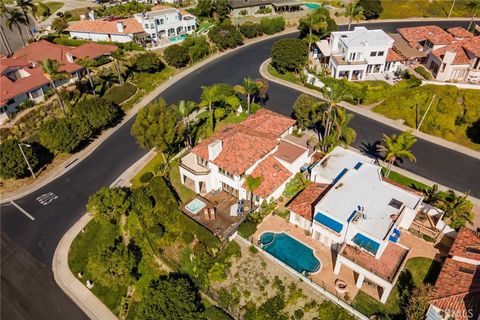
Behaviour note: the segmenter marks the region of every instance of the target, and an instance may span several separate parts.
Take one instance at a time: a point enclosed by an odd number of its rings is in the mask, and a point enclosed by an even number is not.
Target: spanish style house
[[[321,51],[318,58],[325,61],[327,57],[329,61],[328,65],[331,72],[331,76],[335,78],[348,78],[348,80],[364,80],[367,74],[378,74],[387,71],[395,71],[397,68],[397,57],[392,50],[394,40],[382,30],[369,30],[364,27],[355,27],[353,31],[346,31],[332,32],[328,44],[328,48],[320,48]]]
[[[85,39],[95,41],[108,41],[124,43],[139,40],[157,45],[161,40],[169,41],[168,39],[184,35],[191,34],[196,30],[197,22],[195,16],[184,10],[166,6],[154,6],[150,12],[135,14],[133,17],[125,19],[95,19],[92,13],[88,14],[90,19],[81,21],[70,26],[66,29],[72,38]]]
[[[296,143],[296,138],[291,136],[295,120],[266,109],[262,109],[239,124],[228,125],[217,131],[213,136],[194,147],[191,152],[181,159],[180,172],[182,183],[201,194],[222,190],[239,199],[250,199],[250,194],[245,187],[245,177],[249,175],[255,177],[262,176],[262,181],[258,189],[253,192],[255,204],[278,198],[282,193],[288,181],[310,160],[311,152],[306,145],[300,145]]]
[[[306,230],[312,238],[336,252],[336,260],[333,273],[339,274],[342,267],[350,268],[357,274],[356,287],[361,288],[365,280],[381,288],[381,302],[385,303],[406,261],[409,250],[398,243],[402,229],[408,229],[421,205],[423,197],[418,192],[397,184],[383,177],[379,166],[372,159],[341,147],[336,147],[333,151],[316,164],[311,170],[310,176],[311,184],[291,201],[287,206],[290,211],[290,222]]]

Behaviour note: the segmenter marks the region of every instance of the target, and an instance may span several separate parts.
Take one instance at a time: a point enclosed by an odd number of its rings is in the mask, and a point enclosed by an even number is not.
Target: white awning
[[[331,53],[328,40],[321,40],[316,42],[316,45],[319,49],[323,56],[328,57],[332,54]]]

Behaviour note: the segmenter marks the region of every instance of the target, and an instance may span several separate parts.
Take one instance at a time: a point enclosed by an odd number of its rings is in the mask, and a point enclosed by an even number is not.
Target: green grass
[[[169,178],[171,183],[175,189],[178,195],[182,202],[185,202],[194,197],[196,194],[194,191],[182,184],[180,174],[179,168],[180,160],[183,155],[171,162],[170,167],[169,173]]]
[[[85,232],[80,233],[74,240],[71,247],[70,247],[68,259],[70,269],[75,276],[80,272],[84,272],[82,279],[78,279],[84,284],[88,280],[92,278],[91,275],[86,268],[88,261],[88,257],[91,252],[96,250],[102,243],[113,243],[114,239],[119,236],[119,230],[117,226],[112,224],[101,224],[93,220],[85,227]],[[120,303],[122,297],[126,295],[127,287],[121,287],[116,290],[102,286],[94,281],[94,286],[91,291],[111,310],[116,313],[116,308]]]
[[[293,83],[301,85],[302,83],[300,79],[298,78],[296,74],[292,72],[288,72],[284,74],[280,73],[274,68],[269,64],[267,68],[268,73],[269,73],[273,76]]]
[[[89,10],[88,6],[83,8],[79,8],[70,10],[65,12],[64,14],[71,14],[71,17],[67,19],[69,20],[67,21],[76,21],[80,20],[80,15],[85,15]]]
[[[126,82],[122,85],[115,85],[108,90],[104,95],[104,98],[113,102],[119,105],[135,94],[137,90],[136,86],[128,82]]]
[[[405,176],[394,171],[391,171],[388,178],[394,181],[414,189],[416,190],[420,190],[424,189],[428,187],[429,186],[425,184]],[[386,168],[382,168],[382,171],[385,175],[386,169]]]
[[[148,172],[150,172],[154,173],[156,168],[164,163],[163,157],[161,153],[159,153],[149,162],[132,178],[131,182],[132,186],[130,187],[135,188],[139,187],[143,184],[140,181],[140,177],[144,174]]]
[[[64,3],[60,2],[43,2],[44,5],[47,6],[50,12],[50,14],[45,16],[46,19],[48,16],[53,14],[62,7],[63,7]],[[36,13],[37,17],[41,17],[44,16],[45,11],[43,7],[37,4],[37,11]]]
[[[379,18],[386,19],[393,19],[415,17],[447,17],[453,1],[437,0],[382,0],[383,11]],[[471,17],[471,13],[465,6],[468,0],[456,0],[451,17]]]
[[[427,80],[431,80],[432,78],[432,76],[430,72],[423,66],[419,66],[413,69]]]
[[[404,270],[403,270],[386,303],[383,304],[360,290],[352,303],[353,307],[368,316],[376,314],[383,313],[390,315],[402,315],[402,295],[406,294],[407,296],[412,288],[420,286],[423,283],[434,283],[442,265],[438,262],[425,257],[417,257],[407,260]]]

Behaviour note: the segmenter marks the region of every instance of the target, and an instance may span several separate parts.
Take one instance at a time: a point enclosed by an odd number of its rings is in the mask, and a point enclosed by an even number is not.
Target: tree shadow
[[[466,133],[467,136],[473,143],[480,144],[480,118],[479,120],[475,122],[470,126],[467,128]]]
[[[413,277],[410,271],[408,270],[404,270],[399,276],[397,283],[398,284],[399,298],[399,304],[403,310],[408,306],[408,300],[410,296],[410,294],[413,289],[415,285],[414,284]]]
[[[54,157],[53,153],[49,151],[46,147],[37,142],[31,142],[31,145],[34,153],[37,157],[38,161],[38,164],[33,169],[34,171],[41,170],[47,165],[51,163],[53,161]]]
[[[362,143],[360,149],[365,154],[375,158],[382,158],[382,156],[378,149],[381,143],[378,139],[377,141],[370,143]]]

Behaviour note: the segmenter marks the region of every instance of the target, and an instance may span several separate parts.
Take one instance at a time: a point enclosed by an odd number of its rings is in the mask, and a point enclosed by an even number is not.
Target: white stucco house
[[[369,30],[364,27],[356,27],[351,31],[346,31],[332,32],[327,48],[326,43],[318,42],[318,48],[319,52],[314,54],[322,63],[327,62],[332,77],[337,78],[346,78],[349,80],[364,80],[367,74],[379,74],[388,71],[394,71],[398,68],[399,58],[392,49],[394,41],[391,37],[382,30]]]
[[[222,190],[240,199],[250,199],[250,195],[245,186],[245,177],[249,175],[255,177],[262,176],[262,181],[259,188],[254,191],[254,200],[256,204],[278,198],[283,192],[287,183],[304,165],[309,163],[312,151],[305,145],[297,144],[295,138],[291,135],[295,120],[265,109],[262,109],[241,123],[234,125],[228,125],[216,132],[213,136],[194,147],[191,152],[181,159],[180,174],[182,183],[200,194],[205,194],[213,191]]]
[[[80,21],[68,27],[66,31],[70,33],[71,38],[91,40],[94,41],[105,41],[118,42],[122,43],[136,41],[156,45],[162,40],[168,42],[170,38],[191,34],[196,30],[197,22],[195,16],[184,10],[165,6],[155,6],[148,12],[136,14],[132,17],[125,19],[95,19],[94,15],[90,13],[88,20]],[[174,38],[175,42],[181,41],[181,38]]]
[[[310,180],[313,182],[286,206],[290,211],[290,222],[308,231],[312,238],[336,252],[336,260],[333,273],[339,274],[342,267],[349,268],[358,274],[356,285],[360,289],[365,280],[376,285],[381,291],[381,302],[385,303],[406,261],[409,249],[397,243],[403,229],[408,229],[421,205],[423,197],[420,193],[390,181],[382,176],[381,167],[368,157],[340,147],[336,148],[311,169]]]

